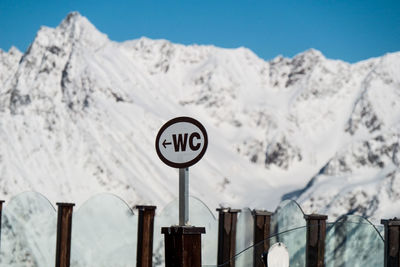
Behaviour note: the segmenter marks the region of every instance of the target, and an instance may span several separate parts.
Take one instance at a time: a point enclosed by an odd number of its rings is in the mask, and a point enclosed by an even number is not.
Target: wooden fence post
[[[395,266],[400,266],[400,219],[395,218],[393,219],[385,220],[381,220],[381,222],[384,226],[384,267]]]
[[[179,226],[172,226],[170,227],[164,227],[161,229],[161,233],[164,234],[165,246],[165,267],[201,267],[201,234],[205,233],[205,227]]]
[[[306,267],[324,267],[325,236],[326,238],[326,221],[328,217],[325,215],[313,214],[308,215],[304,215],[307,224],[306,245]]]
[[[273,213],[267,211],[257,210],[254,209],[252,212],[254,220],[254,244],[255,246],[253,252],[253,267],[264,267],[264,264],[262,260],[262,256],[264,252],[267,252],[270,246],[270,242],[269,238],[270,234],[270,227],[271,217]]]
[[[58,209],[57,231],[56,252],[56,267],[70,267],[71,240],[72,226],[72,222],[73,206],[76,204],[70,203],[57,203]]]
[[[217,265],[226,263],[230,260],[235,256],[236,244],[237,213],[241,211],[239,209],[223,208],[218,208],[217,211],[219,212],[218,235],[218,248]],[[234,267],[235,263],[236,262],[232,261],[225,266],[229,267]]]
[[[154,223],[154,218],[155,214],[156,206],[151,206],[137,205],[135,208],[139,211],[138,222],[138,227],[137,250],[137,262],[136,267],[152,267],[153,245]]]

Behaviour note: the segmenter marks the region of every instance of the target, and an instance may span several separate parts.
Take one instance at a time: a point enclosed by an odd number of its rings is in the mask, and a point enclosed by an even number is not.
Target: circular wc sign
[[[163,162],[168,165],[175,168],[185,168],[195,164],[202,158],[206,151],[208,143],[207,133],[203,125],[195,119],[188,117],[178,117],[169,121],[161,127],[157,135],[155,143],[156,150],[158,155]]]

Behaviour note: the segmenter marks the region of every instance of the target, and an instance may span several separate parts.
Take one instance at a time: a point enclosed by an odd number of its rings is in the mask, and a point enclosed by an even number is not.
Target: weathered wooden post
[[[381,220],[381,222],[384,226],[384,267],[400,266],[400,219],[395,218],[393,219],[385,220]]]
[[[307,227],[306,232],[307,230],[306,239],[306,267],[323,267],[324,265],[325,240],[326,234],[326,221],[328,217],[325,215],[313,214],[308,215],[303,215],[306,220]]]
[[[57,203],[58,209],[57,231],[56,252],[56,267],[69,267],[70,265],[71,244],[72,224],[73,206],[76,204],[70,203]]]
[[[253,252],[253,267],[264,267],[264,264],[262,260],[262,256],[264,252],[267,252],[270,246],[270,242],[269,238],[270,234],[270,227],[271,217],[273,213],[267,211],[261,210],[255,210],[255,208],[252,212],[254,220],[254,238],[253,236],[255,246]]]
[[[205,233],[205,227],[177,226],[172,226],[170,227],[163,227],[161,230],[162,234],[164,234],[165,244],[165,267],[201,267],[201,234]]]
[[[137,251],[137,267],[152,267],[153,245],[154,223],[154,218],[155,214],[156,206],[151,206],[137,205],[135,208],[139,211],[138,222],[138,228]]]
[[[217,210],[219,213],[218,236],[218,245],[217,264],[222,264],[226,263],[230,260],[235,256],[236,244],[236,236],[237,220],[237,216],[240,211],[239,209],[223,208],[218,208]],[[236,264],[232,261],[225,266],[233,267]]]

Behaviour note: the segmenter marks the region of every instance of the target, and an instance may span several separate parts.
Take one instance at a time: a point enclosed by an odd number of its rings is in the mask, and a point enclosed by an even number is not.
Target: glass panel
[[[239,253],[247,248],[253,246],[254,240],[254,220],[252,212],[249,208],[243,208],[238,215],[237,229],[236,236],[236,251]],[[239,267],[243,266],[252,266],[253,256],[247,259],[246,256],[250,254],[247,253],[238,259],[235,266]]]
[[[132,267],[136,266],[137,228],[137,217],[123,200],[111,194],[101,194],[90,199],[79,208],[73,215],[71,263],[71,267]]]
[[[39,193],[31,192],[25,192],[11,199],[9,203],[5,203],[3,210],[1,230],[1,245],[0,262],[1,266],[26,267],[53,267],[55,263],[56,227],[56,212],[54,208],[46,198]]]
[[[374,225],[374,226],[379,233],[382,237],[383,239],[384,235],[384,226],[382,225]]]
[[[208,207],[200,200],[191,196],[189,199],[189,224],[198,227],[206,227],[206,233],[201,235],[202,249],[202,265],[215,265],[217,261],[217,252],[218,230],[218,222]],[[164,237],[161,233],[161,227],[168,227],[174,225],[178,225],[179,219],[179,209],[178,200],[174,200],[161,211],[159,215],[155,216],[154,248],[153,251],[153,266],[164,266]]]
[[[235,263],[235,266],[253,266],[254,246],[252,246],[242,251],[238,254],[229,262],[221,265],[222,266],[231,266],[230,263],[233,262]]]
[[[306,222],[304,218],[304,214],[299,205],[294,201],[290,200],[286,200],[280,204],[272,217],[271,222],[271,236],[277,235],[272,238],[273,243],[280,242],[284,243],[288,249],[290,257],[290,266],[293,267],[301,266],[301,267],[305,266],[305,257],[306,235]]]
[[[326,239],[325,257],[326,267],[347,266],[364,266],[383,266],[384,262],[384,242],[382,237],[375,227],[367,220],[358,216],[343,216],[328,228]]]

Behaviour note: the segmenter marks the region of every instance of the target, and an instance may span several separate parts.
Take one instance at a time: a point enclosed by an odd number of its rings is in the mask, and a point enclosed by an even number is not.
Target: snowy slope
[[[0,85],[2,85],[8,78],[12,77],[16,70],[18,66],[18,63],[21,57],[22,57],[22,53],[16,48],[15,47],[11,47],[8,52],[5,52],[0,49]]]
[[[79,13],[72,13],[56,28],[42,27],[30,47],[23,55],[15,49],[0,54],[0,197],[6,199],[24,190],[36,190],[49,197],[52,202],[65,201],[80,203],[94,194],[105,191],[117,194],[133,205],[150,203],[163,206],[177,196],[178,172],[164,165],[157,157],[154,147],[155,136],[162,124],[173,117],[185,115],[195,117],[205,125],[209,136],[209,148],[204,159],[190,169],[190,193],[200,198],[212,208],[224,203],[236,207],[247,206],[274,209],[282,197],[296,198],[307,210],[336,215],[349,211],[370,216],[392,216],[391,202],[400,197],[400,190],[395,185],[400,178],[398,156],[400,101],[400,53],[395,53],[353,64],[327,59],[318,51],[311,49],[290,59],[279,57],[267,63],[246,48],[224,49],[211,46],[183,46],[163,40],[141,39],[119,43],[111,41]],[[400,216],[400,207],[393,211]]]

